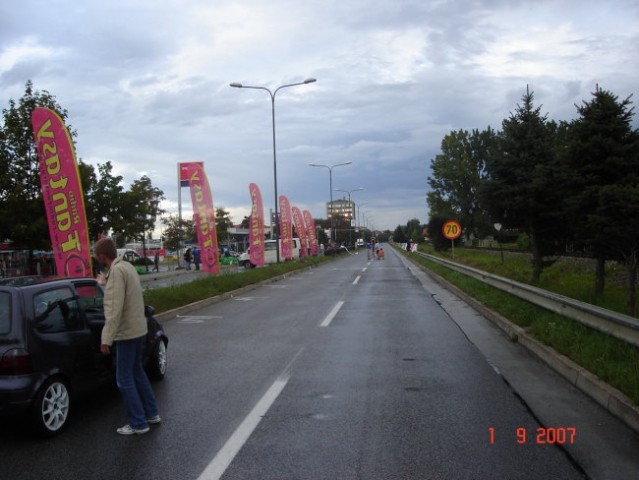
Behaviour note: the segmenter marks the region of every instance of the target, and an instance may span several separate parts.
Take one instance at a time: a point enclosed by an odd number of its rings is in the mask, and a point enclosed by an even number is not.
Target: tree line
[[[0,241],[11,241],[15,249],[28,250],[31,254],[35,250],[51,251],[51,246],[40,182],[38,166],[38,155],[31,124],[31,114],[36,107],[44,107],[54,110],[65,122],[74,145],[78,134],[68,122],[68,112],[58,104],[55,97],[47,91],[36,91],[31,81],[27,81],[24,96],[17,101],[10,99],[7,108],[2,110],[2,123],[0,127]],[[163,191],[153,185],[151,178],[145,175],[135,180],[125,189],[122,176],[115,175],[111,161],[93,166],[78,158],[78,168],[83,191],[90,240],[97,240],[101,235],[111,234],[120,248],[128,241],[144,241],[156,227],[156,222],[165,211],[160,207],[160,202],[165,199]],[[162,218],[166,248],[177,249],[186,241],[195,242],[194,220],[190,219],[179,221],[177,215]],[[231,224],[229,212],[219,207],[216,212],[219,238],[226,238],[226,232]]]
[[[466,240],[497,235],[495,225],[511,232],[516,231],[527,237],[533,265],[532,283],[539,282],[545,263],[544,258],[569,253],[579,253],[596,259],[595,294],[603,293],[606,260],[618,261],[625,266],[627,281],[626,307],[629,313],[634,314],[639,242],[639,132],[632,124],[634,113],[630,96],[622,100],[612,93],[597,86],[590,100],[576,106],[577,117],[571,121],[555,122],[534,105],[534,94],[527,89],[516,109],[502,123],[500,132],[491,128],[453,131],[443,138],[440,152],[431,162],[432,173],[427,180],[430,190],[426,195],[430,211],[429,231],[436,236],[443,221],[451,216],[461,222]]]

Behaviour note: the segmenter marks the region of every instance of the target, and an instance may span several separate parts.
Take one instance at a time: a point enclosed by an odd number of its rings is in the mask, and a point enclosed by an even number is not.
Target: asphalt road
[[[368,261],[365,254],[348,256],[163,322],[170,338],[168,378],[154,385],[164,422],[145,436],[121,437],[114,430],[126,422],[118,392],[108,387],[80,404],[63,435],[49,440],[33,440],[17,422],[0,424],[0,479],[332,479],[586,479],[569,448],[541,442],[564,434],[564,443],[578,445],[584,426],[555,416],[554,424],[542,427],[527,401],[518,396],[472,339],[440,304],[390,247],[384,261]],[[533,362],[541,391],[545,390],[545,371],[517,349],[515,362]],[[509,343],[496,333],[489,341],[485,328],[485,343]]]

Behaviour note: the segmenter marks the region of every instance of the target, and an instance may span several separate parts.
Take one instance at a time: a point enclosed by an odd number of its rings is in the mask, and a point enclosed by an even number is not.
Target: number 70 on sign
[[[462,228],[459,222],[455,220],[449,220],[443,223],[442,232],[445,238],[452,240],[456,239],[460,237],[462,232]]]

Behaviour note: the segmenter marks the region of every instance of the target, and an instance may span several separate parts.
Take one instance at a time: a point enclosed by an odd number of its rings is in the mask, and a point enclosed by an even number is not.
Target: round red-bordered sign
[[[459,222],[455,220],[447,220],[442,226],[442,232],[445,238],[452,240],[456,239],[460,237],[462,232],[462,228]]]

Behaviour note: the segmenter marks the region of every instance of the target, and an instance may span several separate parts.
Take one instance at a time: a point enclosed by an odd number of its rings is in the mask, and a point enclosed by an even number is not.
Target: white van
[[[277,263],[276,240],[267,240],[264,242],[265,264],[270,264]],[[250,261],[250,247],[238,257],[239,264],[247,269],[255,267]],[[299,238],[293,238],[292,253],[293,260],[299,260],[301,246]],[[280,247],[280,261],[284,260],[281,249],[281,240],[278,240]]]

